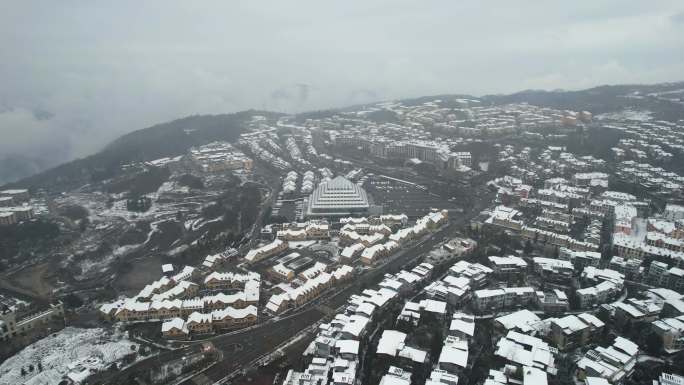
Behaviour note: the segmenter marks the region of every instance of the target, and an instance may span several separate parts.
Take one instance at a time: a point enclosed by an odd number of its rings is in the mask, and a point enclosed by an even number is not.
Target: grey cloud
[[[682,11],[671,16],[671,21],[676,24],[684,24],[684,11]]]
[[[680,0],[648,2],[633,0],[550,2],[421,2],[397,0],[329,2],[307,0],[294,3],[278,1],[215,1],[189,2],[174,0],[151,2],[124,1],[112,2],[79,0],[71,2],[31,1],[4,3],[0,20],[0,131],[4,139],[0,147],[0,159],[18,153],[23,155],[54,153],[54,163],[90,154],[121,134],[153,124],[196,113],[221,113],[256,108],[294,112],[363,103],[377,100],[447,93],[500,93],[532,88],[575,89],[604,83],[678,81],[684,64],[684,39],[680,30],[682,10]]]

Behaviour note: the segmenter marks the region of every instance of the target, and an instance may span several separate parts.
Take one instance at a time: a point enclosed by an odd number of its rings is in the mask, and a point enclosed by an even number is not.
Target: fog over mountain
[[[499,1],[483,10],[478,2],[349,1],[332,4],[315,1],[282,2],[226,1],[189,2],[83,1],[60,2],[42,1],[6,2],[0,15],[0,182],[8,181],[96,151],[121,134],[186,115],[231,112],[252,108],[292,112],[335,107],[377,100],[445,93],[506,93],[526,89],[579,89],[607,83],[648,83],[681,80],[684,63],[684,4],[680,1],[576,1],[559,3]]]

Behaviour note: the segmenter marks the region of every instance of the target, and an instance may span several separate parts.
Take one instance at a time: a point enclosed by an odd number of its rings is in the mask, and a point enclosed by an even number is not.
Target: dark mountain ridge
[[[7,184],[1,188],[17,188],[44,189],[55,192],[65,191],[87,183],[99,181],[116,176],[123,164],[141,161],[148,161],[168,156],[173,156],[185,153],[191,147],[219,140],[232,142],[236,140],[246,127],[246,121],[254,115],[279,116],[275,113],[249,110],[232,114],[210,115],[195,115],[137,130],[124,135],[112,142],[99,152],[85,158],[77,159],[12,183]]]
[[[35,189],[42,188],[54,191],[64,191],[90,182],[106,179],[116,175],[122,164],[149,160],[185,153],[190,147],[218,140],[235,141],[244,130],[246,121],[254,115],[283,116],[279,113],[249,110],[232,114],[210,115],[195,115],[131,132],[118,138],[96,154],[69,162],[1,187],[14,188],[19,187]],[[480,100],[483,106],[489,105],[526,102],[532,104],[559,109],[588,110],[596,114],[627,109],[645,109],[654,112],[654,118],[673,121],[684,119],[684,108],[682,104],[660,99],[648,94],[684,89],[684,81],[649,85],[605,85],[583,90],[571,91],[561,91],[527,90],[507,95],[486,95],[481,97],[459,94],[426,96],[400,100],[404,104],[414,105],[442,98],[444,106],[450,106],[459,98]],[[335,109],[308,112],[296,115],[298,122],[313,117],[318,118],[377,105],[378,102]]]

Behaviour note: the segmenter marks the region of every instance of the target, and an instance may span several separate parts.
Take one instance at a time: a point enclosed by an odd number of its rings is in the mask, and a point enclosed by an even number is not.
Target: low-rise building
[[[540,331],[545,327],[540,317],[531,311],[526,309],[523,309],[500,317],[495,318],[494,323],[495,328],[504,334],[512,330],[527,334],[534,334]]]
[[[572,277],[574,270],[573,264],[569,261],[565,260],[547,258],[535,257],[533,259],[535,271],[546,280],[559,281],[565,281]]]
[[[452,315],[452,319],[449,328],[449,335],[458,338],[462,340],[469,341],[474,337],[475,327],[475,318],[473,315],[467,314],[460,312],[456,312]]]
[[[600,319],[589,313],[583,313],[576,315],[568,315],[564,317],[550,320],[550,338],[558,349],[563,350],[574,348],[586,345],[590,340],[601,333],[605,325]]]
[[[684,315],[674,318],[665,318],[652,322],[652,331],[659,336],[661,340],[663,350],[669,354],[681,351],[684,347]]]
[[[189,334],[189,331],[185,324],[184,320],[180,318],[174,318],[164,322],[161,327],[161,331],[164,338],[187,338]]]
[[[622,291],[624,283],[624,275],[616,271],[608,269],[599,269],[592,266],[587,266],[583,271],[581,277],[584,282],[596,285],[576,290],[576,294],[581,308],[589,308],[606,302],[610,299],[614,297]]]
[[[601,259],[601,253],[594,251],[576,251],[566,248],[559,248],[559,258],[564,260],[571,261],[576,271],[580,271],[584,270],[588,266],[598,267]]]
[[[496,355],[505,359],[511,364],[521,368],[524,367],[533,367],[551,374],[555,374],[557,370],[555,366],[555,357],[557,350],[549,345],[541,339],[514,331],[509,331],[506,336],[500,339],[497,344]]]
[[[204,285],[209,289],[214,290],[237,289],[242,289],[248,281],[260,281],[260,275],[254,272],[250,272],[245,274],[235,273],[227,272],[229,273],[224,273],[212,272],[204,278]]]
[[[453,336],[447,336],[444,342],[438,361],[438,368],[452,374],[460,374],[468,365],[468,357],[469,353],[468,342],[467,340],[463,340]]]
[[[602,377],[615,384],[621,383],[630,376],[634,369],[639,351],[638,345],[627,339],[617,336],[612,345],[608,347],[598,347],[594,349],[590,349],[577,363],[580,379],[587,377]]]
[[[289,242],[277,239],[270,243],[258,248],[250,250],[245,256],[245,260],[250,263],[254,263],[259,261],[279,254],[287,250]]]
[[[684,376],[666,373],[661,373],[659,378],[657,379],[659,380],[653,380],[653,381],[652,385],[680,385],[684,384]]]
[[[503,257],[495,256],[489,256],[488,259],[495,275],[500,276],[506,276],[522,274],[526,272],[527,267],[527,263],[521,258],[513,255]]]
[[[535,300],[535,290],[531,287],[510,287],[499,289],[485,289],[473,291],[473,303],[475,308],[480,312],[491,311],[498,311],[527,305]]]
[[[546,313],[556,314],[566,312],[569,308],[569,301],[568,297],[565,292],[557,289],[552,290],[544,292],[545,291],[536,291],[536,303],[538,307]]]

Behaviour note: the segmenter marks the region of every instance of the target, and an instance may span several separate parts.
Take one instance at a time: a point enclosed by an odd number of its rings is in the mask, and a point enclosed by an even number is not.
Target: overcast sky
[[[609,1],[369,1],[169,1],[36,1],[3,1],[0,24],[0,160],[14,153],[49,154],[56,162],[92,153],[123,133],[195,113],[222,113],[254,108],[294,112],[386,99],[444,93],[506,93],[526,89],[579,89],[601,84],[642,83],[684,80],[684,1],[621,0]]]

